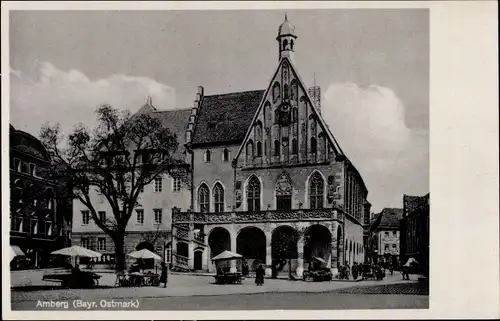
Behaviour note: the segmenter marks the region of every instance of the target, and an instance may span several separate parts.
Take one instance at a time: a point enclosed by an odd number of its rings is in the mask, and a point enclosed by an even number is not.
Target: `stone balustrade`
[[[235,212],[213,213],[189,212],[182,212],[174,210],[172,216],[173,223],[177,224],[182,223],[208,224],[237,223],[275,222],[296,221],[321,221],[332,220],[343,221],[343,215],[342,211],[337,209],[326,208],[324,209],[305,209],[283,210],[279,211],[275,210],[252,212]]]

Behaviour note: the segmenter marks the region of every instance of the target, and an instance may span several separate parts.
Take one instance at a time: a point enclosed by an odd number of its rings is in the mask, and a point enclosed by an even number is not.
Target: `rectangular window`
[[[29,163],[22,161],[21,162],[21,171],[22,173],[29,174]]]
[[[90,220],[90,214],[88,210],[83,210],[81,211],[82,215],[82,224],[84,225],[88,225]]]
[[[98,238],[98,248],[97,250],[102,252],[106,251],[106,238]]]
[[[137,209],[136,211],[137,219],[137,223],[142,225],[144,222],[144,210],[140,209]]]
[[[156,179],[155,177],[155,190],[153,191],[158,192],[162,192],[162,179],[161,177],[157,177]]]
[[[385,244],[384,249],[386,252],[389,251],[389,245],[387,244]]]
[[[389,236],[389,232],[385,232],[384,234],[387,238]]]
[[[13,167],[13,169],[17,170],[15,171],[20,171],[20,161],[21,163],[20,159],[16,158],[14,158]]]
[[[154,209],[154,214],[155,224],[161,224],[162,222],[162,209]]]
[[[82,237],[81,240],[81,247],[88,249],[90,248],[90,242],[89,238],[86,238]]]
[[[181,189],[181,179],[178,177],[174,177],[173,180],[173,191],[175,192],[179,192]]]
[[[290,210],[291,208],[292,203],[291,196],[289,195],[281,195],[283,196],[278,196],[276,197],[277,203],[277,210]]]
[[[397,245],[396,244],[392,244],[392,249],[395,250],[397,249]]]
[[[102,223],[105,223],[106,221],[106,212],[104,211],[99,211],[98,214],[99,218]]]
[[[30,175],[33,176],[35,176],[35,164],[31,164],[30,162],[29,167]]]
[[[397,231],[393,231],[393,236],[397,236]]]

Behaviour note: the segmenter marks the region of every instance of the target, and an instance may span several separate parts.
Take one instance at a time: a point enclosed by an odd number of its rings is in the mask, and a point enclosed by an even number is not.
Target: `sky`
[[[277,31],[284,18],[285,10],[212,10],[208,11],[10,11],[10,77],[11,93],[10,110],[11,124],[36,136],[45,121],[59,122],[66,133],[76,124],[82,122],[90,126],[95,124],[94,110],[101,104],[108,103],[117,108],[137,111],[146,101],[149,94],[158,109],[176,109],[192,107],[198,85],[202,85],[207,95],[266,88],[278,61]],[[378,212],[385,207],[402,207],[402,195],[423,195],[429,192],[429,12],[423,9],[322,9],[318,10],[286,10],[290,22],[295,25],[297,34],[295,64],[307,86],[318,85],[322,88],[322,114],[341,147],[360,172],[369,190],[368,200],[373,204],[372,211]]]

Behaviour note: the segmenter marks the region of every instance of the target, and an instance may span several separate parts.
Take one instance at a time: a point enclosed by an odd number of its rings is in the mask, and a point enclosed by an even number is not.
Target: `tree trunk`
[[[124,233],[120,233],[118,232],[114,240],[115,246],[116,271],[124,271],[125,269],[125,263],[124,242]]]

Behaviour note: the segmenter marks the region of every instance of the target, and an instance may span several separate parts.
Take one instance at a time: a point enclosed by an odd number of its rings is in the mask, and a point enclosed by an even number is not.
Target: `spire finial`
[[[316,86],[316,82],[315,71],[313,74],[313,82],[314,86]]]
[[[152,103],[152,98],[149,94],[147,97],[147,103],[149,106],[153,106]]]
[[[285,21],[287,21],[287,13],[285,11]]]

